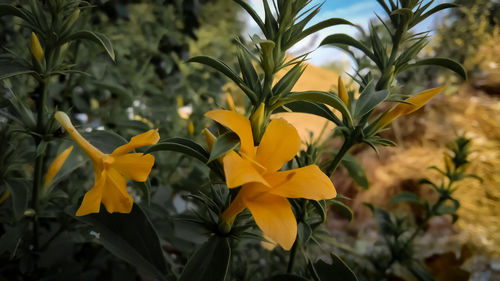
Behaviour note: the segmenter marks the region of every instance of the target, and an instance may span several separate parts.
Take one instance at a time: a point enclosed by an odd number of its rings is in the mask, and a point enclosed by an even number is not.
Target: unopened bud
[[[261,103],[250,119],[254,138],[254,141],[256,144],[260,142],[261,137],[264,130],[265,122],[265,104]]]
[[[231,111],[235,111],[235,106],[234,101],[231,94],[228,92],[226,92],[226,102],[228,107]]]
[[[194,133],[194,125],[192,121],[189,121],[188,126],[188,131],[189,135],[193,135]]]
[[[79,17],[80,13],[80,9],[77,8],[71,15],[68,20],[67,24],[68,28],[72,27],[75,22],[76,22]]]
[[[343,82],[341,78],[341,76],[339,76],[338,81],[338,94],[340,98],[344,103],[344,104],[348,106],[349,104],[349,100],[347,92]]]
[[[38,63],[42,64],[42,62],[44,58],[44,52],[41,45],[39,40],[37,36],[34,32],[32,32],[31,37],[31,44],[30,48],[31,52],[34,57],[38,62]]]

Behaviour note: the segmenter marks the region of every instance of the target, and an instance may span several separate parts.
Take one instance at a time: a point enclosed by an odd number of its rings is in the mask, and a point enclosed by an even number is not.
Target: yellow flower
[[[404,115],[410,114],[414,112],[424,106],[428,101],[441,92],[444,88],[444,86],[435,88],[424,91],[418,94],[411,97],[406,100],[409,104],[403,103],[399,103],[396,107],[389,111],[385,113],[383,117],[377,122],[377,127],[382,128],[386,126],[399,116]]]
[[[136,148],[157,143],[159,139],[158,130],[151,130],[131,138],[130,142],[117,148],[110,154],[106,154],[100,151],[81,136],[71,123],[70,119],[64,112],[58,111],[55,115],[56,120],[63,126],[74,140],[85,152],[90,158],[94,165],[95,181],[94,185],[85,195],[82,204],[75,215],[80,216],[100,212],[100,204],[103,203],[109,213],[117,212],[124,213],[130,213],[133,203],[132,197],[128,194],[126,181],[129,179],[140,182],[146,181],[154,163],[154,156],[149,154],[145,155],[141,153],[128,153]]]
[[[62,167],[73,148],[73,146],[70,146],[70,147],[66,149],[57,156],[54,160],[49,167],[45,176],[45,180],[44,187],[47,188],[54,177],[59,171]]]
[[[330,179],[316,165],[312,165],[287,171],[277,171],[296,155],[300,146],[299,136],[295,128],[283,119],[275,119],[270,122],[257,148],[254,144],[251,125],[249,119],[233,111],[217,110],[208,112],[206,116],[227,127],[237,134],[240,139],[240,152],[230,151],[222,158],[228,188],[242,187],[238,194],[228,208],[222,215],[223,222],[231,222],[235,216],[246,208],[250,210],[256,223],[262,231],[264,235],[279,244],[283,249],[288,250],[292,247],[297,235],[297,223],[287,198],[305,198],[313,200],[329,199],[336,196],[336,191]]]

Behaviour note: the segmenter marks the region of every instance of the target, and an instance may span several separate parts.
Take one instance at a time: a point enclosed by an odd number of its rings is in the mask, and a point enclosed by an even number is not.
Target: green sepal
[[[240,142],[238,135],[233,132],[226,132],[218,137],[213,144],[209,159],[207,163],[209,163],[217,159],[218,159],[226,154],[230,151],[235,149],[239,146]]]

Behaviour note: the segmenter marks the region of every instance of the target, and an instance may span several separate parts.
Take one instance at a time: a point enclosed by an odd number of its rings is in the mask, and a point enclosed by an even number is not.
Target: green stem
[[[32,193],[32,199],[31,206],[35,213],[33,217],[33,241],[34,251],[37,252],[38,248],[38,236],[39,223],[38,219],[39,207],[39,192],[42,185],[43,169],[45,154],[39,151],[38,147],[40,146],[46,133],[45,124],[45,105],[47,97],[47,80],[45,79],[40,81],[40,84],[38,90],[37,105],[36,103],[37,113],[37,131],[38,135],[34,136],[35,140],[37,154],[35,160]]]
[[[326,174],[332,176],[340,164],[341,161],[345,155],[348,151],[355,143],[351,138],[347,138],[338,152],[335,157],[329,165],[326,170]]]
[[[298,243],[297,238],[293,245],[290,252],[289,263],[288,261],[287,272],[288,274],[292,273],[295,265],[295,261],[298,247]]]

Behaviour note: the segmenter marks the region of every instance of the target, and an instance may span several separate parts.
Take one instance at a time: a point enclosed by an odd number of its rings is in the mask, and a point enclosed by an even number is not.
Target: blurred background
[[[367,202],[390,209],[394,208],[387,201],[398,191],[415,191],[424,197],[430,192],[416,183],[423,177],[434,178],[439,175],[426,167],[442,165],[446,144],[463,134],[472,139],[471,172],[482,178],[482,182],[472,179],[463,181],[456,195],[461,204],[458,223],[452,225],[451,218],[441,218],[431,221],[428,229],[418,242],[422,245],[419,254],[430,266],[461,274],[456,276],[443,275],[440,280],[500,280],[500,2],[496,0],[455,0],[462,8],[445,10],[426,20],[415,32],[430,31],[431,40],[420,56],[449,57],[463,63],[469,75],[469,81],[463,82],[449,71],[432,67],[408,70],[397,82],[404,94],[414,94],[431,87],[447,85],[445,92],[434,99],[423,109],[407,117],[398,119],[384,135],[398,143],[397,147],[381,148],[378,155],[366,146],[352,152],[365,169],[369,185],[368,189],[360,188],[342,168],[332,177],[337,190],[351,199],[346,202],[354,210],[354,218],[351,222],[331,211],[328,226],[333,235],[332,248],[345,243],[361,253],[370,251],[377,238],[375,222],[369,210],[362,203]],[[246,40],[257,30],[231,0],[113,0],[92,2],[97,6],[90,12],[81,13],[92,25],[91,29],[106,34],[112,42],[117,55],[116,63],[112,63],[104,54],[92,50],[95,46],[83,42],[72,45],[67,53],[77,62],[77,68],[92,75],[71,75],[51,85],[52,105],[73,113],[80,128],[90,131],[94,128],[112,130],[126,138],[152,128],[159,128],[162,138],[181,136],[203,141],[201,130],[210,123],[202,115],[214,107],[226,107],[226,92],[233,96],[239,111],[244,112],[247,102],[244,95],[214,70],[199,64],[186,64],[184,60],[197,55],[208,55],[221,59],[233,68],[236,64],[236,37]],[[297,54],[311,51],[308,67],[294,90],[335,90],[339,74],[345,80],[348,88],[356,90],[348,75],[357,68],[355,60],[341,50],[329,47],[316,48],[323,38],[334,33],[346,33],[361,40],[368,40],[365,33],[370,24],[380,28],[379,22],[373,20],[382,11],[375,0],[346,1],[326,0],[314,23],[332,17],[343,17],[360,27],[331,27],[299,43],[292,51]],[[187,191],[197,191],[206,180],[207,169],[201,164],[174,153],[158,154],[157,165],[152,174],[153,200],[156,217],[184,212],[190,203],[184,196]],[[283,115],[297,126],[304,141],[319,137],[326,148],[336,148],[338,143],[322,131],[325,126],[332,126],[320,118],[288,113]],[[29,46],[29,32],[12,19],[3,17],[0,21],[0,46],[28,56],[29,49],[21,50],[18,46]],[[188,253],[195,245],[182,239],[184,233],[167,231],[171,221],[154,221],[163,238]],[[30,79],[21,75],[3,85],[30,102],[26,95],[37,85]],[[88,181],[83,173],[77,171],[68,180]],[[346,252],[345,257],[349,264],[359,263],[355,257]],[[260,1],[252,0],[252,5],[260,12]]]

